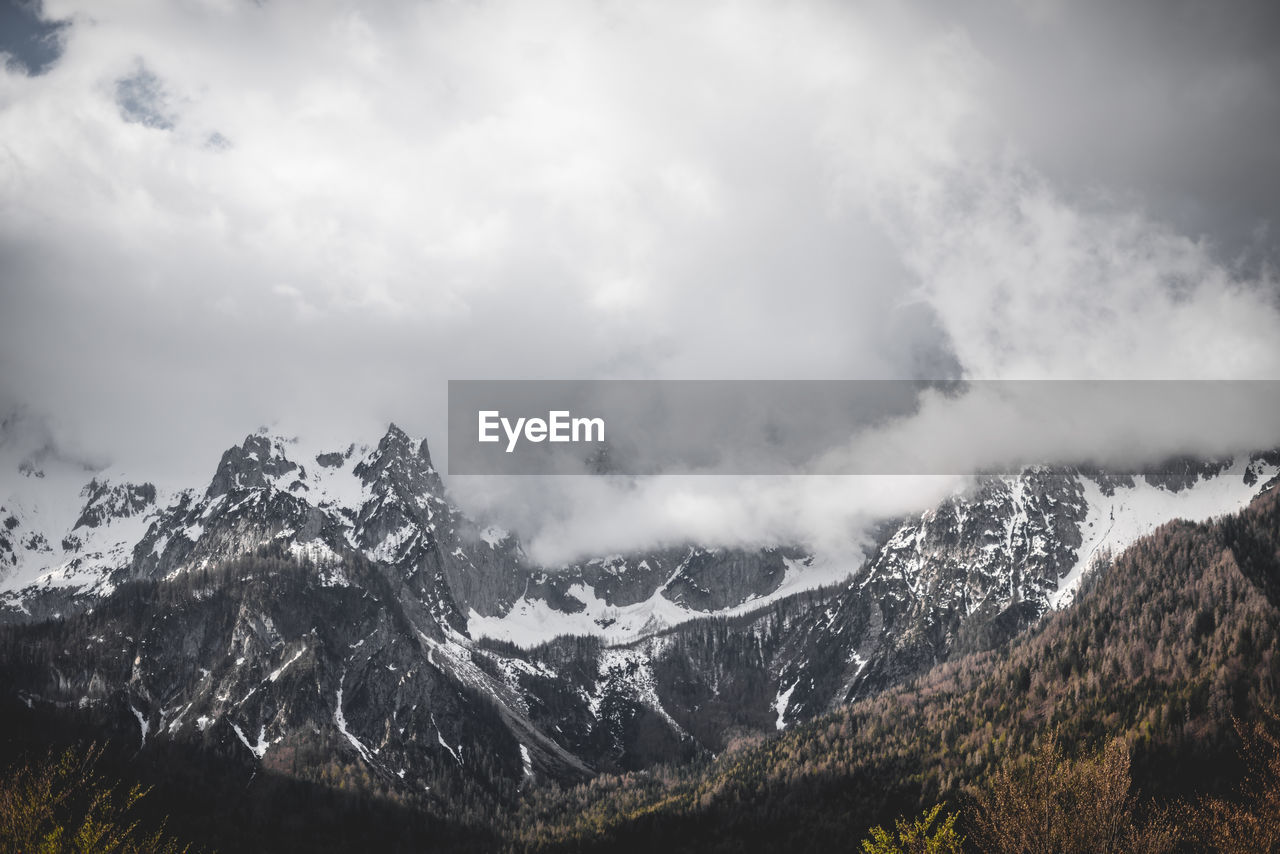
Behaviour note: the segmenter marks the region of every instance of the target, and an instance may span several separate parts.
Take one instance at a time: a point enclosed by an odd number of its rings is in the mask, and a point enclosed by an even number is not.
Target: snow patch
[[[688,735],[663,707],[656,689],[657,683],[651,668],[651,656],[661,650],[662,642],[651,640],[649,653],[636,649],[604,649],[600,656],[597,681],[588,700],[588,705],[592,715],[598,720],[604,697],[607,692],[626,695],[658,714],[675,732],[682,736]]]
[[[1144,478],[1134,477],[1134,487],[1117,487],[1112,496],[1106,496],[1094,479],[1081,477],[1088,509],[1082,528],[1083,542],[1077,553],[1077,561],[1059,583],[1057,589],[1049,598],[1049,605],[1057,610],[1071,603],[1083,579],[1102,554],[1118,555],[1131,544],[1167,522],[1179,519],[1200,523],[1218,516],[1239,512],[1257,495],[1260,488],[1280,470],[1275,466],[1253,466],[1259,477],[1252,486],[1243,481],[1249,461],[1243,458],[1215,477],[1198,481],[1191,487],[1175,492],[1150,484]]]
[[[571,614],[557,610],[541,599],[522,595],[504,616],[483,616],[473,609],[468,612],[468,633],[473,637],[485,637],[508,642],[526,650],[564,635],[594,635],[613,645],[627,644],[691,620],[712,616],[732,617],[750,613],[792,594],[845,581],[859,568],[860,563],[849,558],[813,556],[801,559],[783,558],[786,569],[783,580],[777,589],[764,596],[754,596],[735,606],[713,611],[701,611],[672,601],[662,594],[683,569],[683,564],[646,600],[626,606],[613,606],[597,595],[595,589],[583,583],[574,584],[566,592],[586,605],[582,611]],[[619,556],[610,556],[587,562],[607,565]]]
[[[268,675],[267,681],[275,682],[284,671],[301,657],[305,653],[307,648],[305,646],[300,649],[287,661]]]
[[[496,550],[510,535],[508,531],[496,525],[489,525],[480,532],[480,539],[487,544],[492,549]]]
[[[785,714],[790,702],[790,699],[799,682],[798,678],[791,686],[784,691],[779,691],[776,696],[773,706],[777,714],[775,726],[777,730],[781,731],[785,729],[786,725],[785,720]]]
[[[433,726],[437,732],[438,743],[448,751],[459,765],[464,764],[460,753],[462,745],[458,745],[458,750],[456,750],[446,742],[439,727],[432,713],[431,718]]]
[[[532,778],[534,774],[530,754],[528,748],[521,742],[519,749],[521,757],[523,774],[524,778]]]
[[[269,748],[271,743],[266,739],[265,729],[265,725],[261,725],[256,743],[251,743],[237,724],[233,723],[231,725],[234,731],[241,741],[257,759],[261,760]]]
[[[343,709],[343,688],[339,687],[336,693],[336,700],[334,720],[340,732],[352,745],[367,764],[373,764],[370,752],[366,746],[353,734],[349,731]]]
[[[130,703],[130,709],[137,720],[139,724],[141,736],[141,741],[140,748],[145,746],[150,727],[149,723],[144,715]]]

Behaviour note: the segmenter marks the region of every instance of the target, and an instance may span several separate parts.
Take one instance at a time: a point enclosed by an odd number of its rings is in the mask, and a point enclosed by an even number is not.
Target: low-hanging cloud
[[[632,5],[588,2],[384,4],[198,2],[120,7],[60,0],[43,4],[44,19],[64,21],[61,58],[35,77],[10,64],[0,78],[0,395],[47,416],[58,440],[81,454],[192,479],[207,476],[221,449],[263,423],[345,444],[394,420],[443,448],[445,381],[451,378],[1276,378],[1280,372],[1271,227],[1277,118],[1275,48],[1249,34],[1267,3],[1243,3],[1199,41],[1183,6],[993,2],[962,18],[947,4],[737,3]],[[464,505],[517,525],[554,555],[696,538],[733,543],[773,537],[844,538],[867,517],[927,501],[955,483],[833,485],[804,477],[737,486],[716,481],[491,480],[454,478],[449,485]],[[1107,21],[1134,39],[1101,38]]]

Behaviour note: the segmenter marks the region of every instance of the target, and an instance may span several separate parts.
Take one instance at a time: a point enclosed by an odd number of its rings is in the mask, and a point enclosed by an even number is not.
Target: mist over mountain
[[[0,845],[33,850],[93,825],[224,850],[510,851],[831,849],[940,805],[967,811],[1000,781],[1040,779],[1057,731],[1082,769],[1095,747],[1107,756],[1137,826],[1166,816],[1184,851],[1205,848],[1169,798],[1244,816],[1250,780],[1233,753],[1276,704],[1276,485],[1280,470],[1280,285],[1274,217],[1280,186],[1280,7],[1271,2],[987,0],[961,7],[932,0],[621,4],[578,0],[412,3],[0,0],[0,768]],[[747,384],[742,418],[690,418],[659,397],[627,399],[637,417],[555,477],[450,473],[450,381],[727,381]],[[837,400],[758,397],[748,381],[921,382],[887,409],[841,419]]]
[[[324,451],[258,431],[223,453],[207,483],[172,491],[93,471],[53,453],[30,457],[15,469],[3,510],[0,660],[8,701],[76,729],[109,734],[156,774],[178,754],[233,775],[267,772],[281,783],[341,787],[445,820],[462,803],[476,816],[509,814],[530,791],[678,762],[706,761],[738,739],[768,737],[924,676],[936,666],[1000,649],[1062,610],[1129,544],[1174,518],[1206,519],[1238,511],[1278,483],[1280,458],[1273,452],[1233,459],[1171,462],[1148,476],[1042,466],[984,479],[922,513],[882,521],[858,560],[794,545],[750,550],[686,545],[549,566],[533,562],[508,530],[474,522],[452,505],[425,443],[392,425],[377,443]]]

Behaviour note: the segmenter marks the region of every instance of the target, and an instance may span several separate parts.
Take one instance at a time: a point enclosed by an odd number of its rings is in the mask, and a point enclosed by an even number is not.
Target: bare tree
[[[1056,733],[1044,739],[1028,765],[1007,765],[997,772],[988,787],[975,795],[977,809],[973,819],[975,839],[983,849],[1004,854],[1118,854],[1122,852],[1161,852],[1173,850],[1175,841],[1172,823],[1161,813],[1142,824],[1136,819],[1136,798],[1131,793],[1130,754],[1122,739],[1111,740],[1099,755],[1073,760],[1065,756]]]

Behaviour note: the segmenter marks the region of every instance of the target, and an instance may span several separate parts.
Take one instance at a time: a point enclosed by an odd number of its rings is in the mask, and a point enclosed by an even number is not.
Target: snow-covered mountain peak
[[[155,505],[157,492],[152,483],[136,484],[128,483],[114,484],[108,479],[95,477],[81,490],[80,495],[87,500],[72,530],[98,527],[112,519],[132,517],[144,513]]]
[[[373,451],[355,467],[354,473],[368,486],[381,482],[399,489],[421,493],[425,492],[442,499],[444,489],[438,473],[432,464],[426,439],[416,442],[393,423]]]
[[[165,739],[209,740],[264,765],[315,737],[387,779],[426,780],[443,768],[464,773],[486,749],[514,780],[545,773],[570,779],[646,758],[633,751],[661,739],[665,757],[698,745],[719,750],[725,721],[774,731],[915,675],[953,656],[998,645],[1072,597],[1097,559],[1173,518],[1201,519],[1238,510],[1280,472],[1275,455],[1132,476],[1036,466],[1014,475],[980,477],[966,490],[915,514],[883,523],[869,555],[812,553],[802,548],[711,548],[691,543],[638,553],[604,554],[567,566],[532,566],[500,519],[476,523],[451,506],[426,444],[393,425],[372,445],[326,443],[258,431],[221,455],[208,481],[173,490],[109,471],[64,470],[46,456],[39,478],[13,467],[4,480],[22,500],[0,513],[0,544],[48,531],[29,545],[22,583],[0,594],[0,618],[13,621],[106,614],[123,663],[113,686],[65,649],[52,652],[68,662],[26,691],[29,702],[105,703],[109,689],[146,747]],[[165,592],[162,605],[96,609],[102,597],[124,582]]]
[[[1277,459],[1256,456],[1233,464],[1187,461],[1141,477],[1033,465],[1017,475],[979,477],[969,489],[909,518],[888,523],[867,560],[810,553],[801,548],[779,550],[703,549],[697,545],[588,559],[570,566],[544,567],[528,564],[517,538],[496,524],[478,525],[451,506],[427,445],[392,423],[374,444],[337,443],[257,431],[222,454],[207,485],[175,490],[132,481],[120,473],[56,467],[46,454],[41,477],[13,477],[23,498],[0,506],[0,571],[8,567],[9,604],[61,587],[67,597],[102,591],[128,578],[164,578],[271,546],[327,566],[353,551],[420,584],[427,600],[471,632],[533,646],[563,633],[594,634],[613,642],[630,641],[702,616],[741,614],[797,592],[847,580],[887,603],[928,602],[928,610],[995,614],[1017,604],[1031,614],[1068,602],[1097,554],[1119,550],[1138,536],[1173,518],[1201,519],[1239,509],[1277,472]],[[62,599],[40,612],[70,607]]]
[[[243,443],[225,451],[206,492],[206,497],[212,499],[237,490],[272,487],[277,488],[286,487],[299,471],[299,465],[288,457],[285,443],[279,438],[257,433],[246,437]]]

